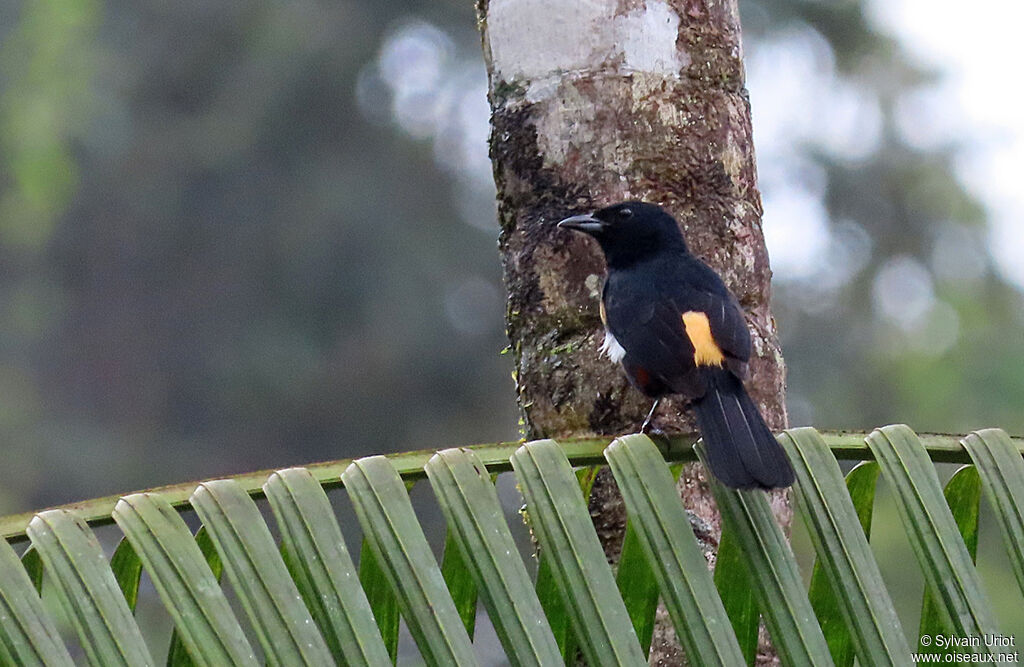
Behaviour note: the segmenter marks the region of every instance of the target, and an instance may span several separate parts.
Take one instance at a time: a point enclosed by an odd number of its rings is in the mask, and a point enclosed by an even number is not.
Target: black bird
[[[645,433],[662,396],[673,394],[692,400],[713,474],[731,488],[780,488],[794,483],[793,469],[743,385],[751,348],[750,335],[739,303],[713,269],[689,252],[676,220],[658,205],[631,200],[604,208],[592,214],[572,216],[559,222],[558,227],[583,232],[596,239],[605,255],[607,268],[600,309],[606,332],[602,349],[613,362],[620,362],[632,384],[655,402],[641,429]]]

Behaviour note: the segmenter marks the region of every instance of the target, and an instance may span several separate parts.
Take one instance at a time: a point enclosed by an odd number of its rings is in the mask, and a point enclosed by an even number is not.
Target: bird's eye
[[[630,219],[633,215],[633,211],[629,208],[624,208],[619,210],[619,217],[622,219]]]

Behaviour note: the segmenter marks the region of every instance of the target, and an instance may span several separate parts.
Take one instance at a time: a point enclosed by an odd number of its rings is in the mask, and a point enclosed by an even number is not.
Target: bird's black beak
[[[560,221],[557,226],[561,228],[575,230],[583,232],[592,235],[599,233],[603,230],[605,224],[591,214],[583,214],[566,218]]]

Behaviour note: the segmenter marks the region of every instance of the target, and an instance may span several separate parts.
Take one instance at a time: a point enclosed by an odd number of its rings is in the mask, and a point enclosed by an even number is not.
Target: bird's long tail
[[[769,489],[790,486],[794,480],[794,472],[782,448],[768,428],[754,403],[746,392],[740,379],[726,369],[706,366],[701,372],[707,388],[706,394],[694,403],[698,423],[712,473],[727,486],[740,489],[759,488]]]

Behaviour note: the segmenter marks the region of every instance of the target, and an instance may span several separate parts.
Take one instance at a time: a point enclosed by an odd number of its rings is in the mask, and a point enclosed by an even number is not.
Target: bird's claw
[[[670,450],[671,446],[671,440],[666,432],[659,428],[649,428],[645,434],[659,449],[664,454]]]
[[[656,427],[653,423],[644,423],[640,429],[640,433],[653,436],[664,435],[664,431],[660,428]]]

